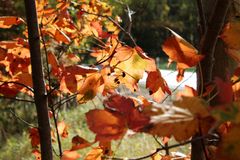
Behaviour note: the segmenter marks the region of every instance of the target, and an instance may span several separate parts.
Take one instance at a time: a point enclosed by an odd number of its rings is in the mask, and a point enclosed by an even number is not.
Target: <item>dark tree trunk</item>
[[[27,20],[28,32],[28,36],[30,48],[32,74],[34,93],[34,98],[37,111],[38,123],[38,127],[39,131],[40,139],[41,152],[42,160],[52,160],[52,149],[50,129],[50,125],[48,115],[48,109],[47,98],[44,79],[43,72],[41,55],[40,48],[40,41],[38,25],[36,9],[35,0],[25,0],[25,7]]]
[[[202,54],[205,56],[204,60],[200,63],[200,67],[198,67],[198,80],[197,84],[198,92],[202,94],[202,89],[205,85],[213,80],[216,76],[226,80],[227,73],[232,69],[227,68],[230,66],[229,59],[225,51],[225,47],[223,42],[219,37],[227,18],[229,13],[229,9],[231,5],[231,0],[197,0],[198,4],[199,13],[200,21],[200,47],[199,45],[200,50],[200,54]],[[203,141],[199,140],[200,141],[194,141],[192,144],[191,156],[191,160],[203,160],[208,159],[206,154],[205,145]],[[201,136],[200,133],[192,137],[195,138]]]

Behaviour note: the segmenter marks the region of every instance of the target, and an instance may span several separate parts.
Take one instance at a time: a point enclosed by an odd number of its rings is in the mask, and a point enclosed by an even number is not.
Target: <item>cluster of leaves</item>
[[[59,141],[59,135],[63,138],[67,136],[67,125],[62,121],[57,121],[56,110],[60,109],[62,104],[74,98],[80,103],[84,103],[92,99],[98,94],[104,96],[104,109],[93,109],[86,113],[87,124],[90,130],[96,134],[95,142],[90,142],[79,136],[72,137],[72,147],[60,154],[62,160],[72,160],[77,159],[81,156],[75,151],[90,146],[99,141],[99,147],[94,147],[85,158],[86,160],[99,159],[105,156],[111,157],[114,153],[111,149],[111,141],[123,138],[131,130],[135,132],[144,132],[166,138],[174,137],[179,142],[186,142],[197,133],[201,133],[203,141],[207,139],[213,130],[217,130],[223,139],[217,147],[212,145],[208,152],[212,159],[233,159],[237,157],[239,147],[239,112],[240,108],[239,97],[239,68],[237,68],[233,78],[234,83],[216,79],[213,84],[206,87],[206,92],[199,96],[193,88],[187,87],[178,100],[174,101],[170,104],[161,104],[166,94],[171,94],[171,91],[155,64],[155,60],[147,56],[141,48],[137,46],[130,34],[119,24],[119,17],[112,18],[112,8],[105,3],[97,0],[84,1],[80,0],[76,2],[58,0],[55,6],[48,4],[47,0],[42,1],[36,0],[41,37],[43,56],[46,60],[46,87],[49,99],[49,118],[53,117],[56,127],[52,132],[52,141]],[[0,94],[5,97],[14,98],[19,95],[24,94],[33,97],[29,47],[27,37],[27,29],[19,37],[11,41],[0,41],[0,63],[1,67],[0,84]],[[184,75],[184,70],[197,65],[204,57],[189,43],[169,28],[173,35],[165,40],[162,46],[163,50],[169,57],[169,62],[177,62],[178,75],[176,80],[181,81]],[[226,26],[221,36],[228,46],[228,53],[239,62],[240,45],[238,39],[240,33],[239,28],[239,22],[233,21]],[[144,73],[147,73],[146,86],[154,101],[150,101],[143,97],[126,97],[120,94],[115,90],[122,84],[132,92],[139,90],[138,85],[139,80],[143,78]],[[88,66],[82,64],[80,51],[89,38],[94,39],[94,44],[91,48],[90,55],[96,59],[95,63]],[[39,148],[40,143],[38,129],[32,127],[29,132],[34,155],[37,159],[41,159]],[[7,17],[0,17],[0,28],[10,28],[14,25],[25,25],[25,21],[19,17]],[[210,106],[203,96],[214,94],[218,102],[216,106]],[[133,46],[127,45],[119,39],[119,32],[126,34],[132,41]],[[154,159],[169,159],[176,158],[176,156],[161,156],[156,153],[148,156]]]

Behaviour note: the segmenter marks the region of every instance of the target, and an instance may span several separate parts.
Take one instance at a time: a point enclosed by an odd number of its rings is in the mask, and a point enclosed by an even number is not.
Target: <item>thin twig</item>
[[[189,144],[195,141],[201,140],[207,138],[207,136],[200,136],[202,137],[197,137],[193,139],[180,143],[172,145],[165,147],[166,146],[159,148],[157,148],[155,152],[152,153],[141,157],[135,158],[127,158],[127,160],[141,160],[146,159],[151,157],[160,151],[165,150],[167,150],[178,147],[188,144]],[[126,158],[109,157],[106,157],[106,159],[117,160],[126,160]]]
[[[5,84],[7,84],[11,83],[16,84],[20,86],[22,86],[26,88],[33,93],[34,93],[34,92],[33,88],[30,87],[22,83],[21,83],[14,81],[1,81],[0,79],[0,82],[4,83],[0,85],[1,86]]]
[[[9,99],[22,102],[34,103],[34,101],[32,100],[21,99],[17,97],[10,97],[0,96],[0,98],[5,99]]]
[[[11,109],[9,109],[10,113],[16,118],[25,124],[30,127],[37,128],[36,126],[26,121],[20,117]]]

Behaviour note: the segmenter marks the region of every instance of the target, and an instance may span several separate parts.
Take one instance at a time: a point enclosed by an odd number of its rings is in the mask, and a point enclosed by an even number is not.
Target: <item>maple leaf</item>
[[[18,25],[25,22],[24,21],[23,19],[19,17],[9,16],[1,16],[0,19],[0,28],[10,28],[14,25]]]
[[[74,136],[72,139],[72,146],[71,150],[74,151],[72,150],[77,150],[85,148],[91,146],[93,143],[88,142],[88,141],[81,137],[77,135],[78,136]]]
[[[80,158],[81,157],[80,154],[79,155],[76,151],[66,150],[63,152],[62,158],[61,156],[61,160],[76,160]]]
[[[103,149],[100,147],[95,147],[97,148],[93,148],[89,153],[88,152],[85,158],[83,159],[86,160],[102,160],[102,158],[101,158],[103,155]]]
[[[237,126],[232,127],[230,131],[230,132],[223,136],[219,147],[217,150],[216,156],[218,160],[224,160],[228,159],[235,160],[240,160],[239,152],[240,148],[240,139],[239,135],[240,131],[240,127],[239,125],[235,125]]]
[[[240,42],[239,38],[240,34],[240,21],[234,20],[230,21],[230,22],[226,24],[220,37],[221,37],[226,44],[227,44],[228,48],[236,49],[240,49]]]
[[[108,109],[111,111],[113,111],[121,114],[126,121],[126,126],[130,129],[137,131],[144,127],[145,125],[149,123],[149,118],[142,114],[138,108],[139,107],[144,107],[142,106],[135,106],[135,105],[134,101],[130,98],[127,98],[118,94],[113,94],[115,95],[111,95],[108,99],[104,101],[104,105],[106,106],[106,109]]]
[[[165,80],[162,78],[161,73],[159,70],[155,70],[157,71],[149,72],[148,75],[146,82],[146,88],[150,89],[149,90],[150,95],[152,95],[154,100],[158,102],[160,102],[164,97],[165,93],[171,94],[171,92]]]
[[[192,136],[198,132],[200,122],[205,120],[206,118],[210,116],[207,109],[207,105],[205,101],[199,98],[195,97],[182,97],[182,99],[177,101],[173,101],[173,105],[157,105],[159,106],[154,105],[151,107],[146,107],[144,111],[146,115],[150,116],[150,125],[147,125],[144,131],[151,134],[161,136],[161,137],[168,136],[166,137],[174,136],[174,137],[177,141],[181,141],[189,139]]]
[[[90,111],[86,113],[87,123],[89,127],[89,129],[95,133],[96,133],[96,140],[101,141],[109,141],[115,139],[119,139],[123,137],[123,136],[126,132],[126,123],[124,119],[120,114],[114,113],[109,112],[109,111],[97,109],[93,109],[95,110],[90,110]]]
[[[198,52],[193,46],[175,32],[169,29],[173,35],[165,40],[164,44],[162,46],[163,51],[168,55],[171,60],[177,62],[177,68],[179,71],[179,78],[176,80],[180,81],[181,80],[185,69],[195,66],[202,60],[204,56],[202,55],[197,54]]]
[[[37,148],[40,144],[40,140],[38,128],[30,128],[29,133],[29,138],[31,139],[31,143],[32,147],[36,148],[35,147]]]

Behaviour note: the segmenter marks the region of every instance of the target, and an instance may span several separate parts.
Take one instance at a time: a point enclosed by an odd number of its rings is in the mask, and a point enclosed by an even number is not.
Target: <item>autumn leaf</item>
[[[152,95],[154,100],[158,102],[160,102],[164,97],[165,93],[167,93],[171,95],[171,92],[168,86],[166,81],[163,79],[159,70],[156,71],[150,72],[149,71],[148,76],[146,82],[146,88],[150,89],[149,90],[150,95]]]
[[[66,122],[62,121],[58,123],[57,126],[58,131],[59,135],[63,137],[64,138],[66,138],[68,135],[68,130],[67,132],[68,126],[64,123]]]
[[[236,20],[234,20],[230,21],[230,22],[226,24],[220,37],[221,37],[226,44],[227,44],[228,48],[237,49],[239,50],[240,48],[240,42],[239,38],[240,34],[240,21]]]
[[[104,102],[105,107],[111,111],[113,111],[121,114],[126,121],[126,124],[128,128],[133,130],[136,131],[140,130],[142,128],[147,124],[149,123],[149,117],[148,117],[141,113],[139,109],[137,108],[141,106],[135,106],[134,102],[131,98],[127,98],[118,94],[113,94],[115,95],[112,95],[106,100]],[[143,107],[142,105],[141,107]]]
[[[169,29],[173,35],[165,40],[164,44],[162,46],[163,51],[168,55],[171,60],[177,62],[177,69],[181,71],[183,73],[179,74],[178,80],[181,80],[180,75],[183,76],[184,70],[191,67],[195,66],[203,59],[203,55],[199,55],[197,50],[189,43],[175,32]]]
[[[101,141],[107,141],[119,139],[123,137],[123,136],[126,132],[126,123],[124,119],[120,114],[114,113],[109,112],[109,111],[97,109],[93,109],[95,110],[90,110],[90,111],[86,113],[87,123],[89,127],[89,129],[95,133],[96,135],[96,140]]]
[[[216,154],[218,160],[227,160],[225,159],[234,160],[240,160],[239,152],[240,148],[240,139],[239,135],[240,131],[240,127],[239,125],[235,125],[230,131],[230,132],[223,136],[219,147]]]
[[[19,89],[17,85],[15,84],[4,84],[4,83],[0,85],[0,95],[3,95],[7,97],[14,97],[19,93]]]
[[[187,85],[185,85],[184,89],[181,91],[177,93],[177,97],[180,98],[183,96],[188,97],[196,97],[198,95],[197,91],[193,88]]]
[[[37,148],[40,144],[40,140],[38,128],[30,128],[29,133],[29,139],[30,137],[32,147]]]
[[[232,84],[230,81],[224,81],[221,79],[217,77],[216,76],[214,81],[217,87],[218,93],[216,99],[217,103],[220,104],[231,103],[233,99],[233,95]]]
[[[0,19],[0,28],[10,28],[14,25],[18,25],[25,22],[24,21],[22,18],[11,16],[1,16]]]
[[[102,158],[101,158],[103,155],[103,149],[100,147],[95,147],[97,148],[93,148],[89,153],[88,152],[85,158],[83,159],[86,160],[102,160]]]
[[[145,108],[144,113],[149,116],[150,116],[150,125],[145,126],[145,132],[162,137],[167,136],[167,137],[174,136],[174,138],[178,141],[183,141],[188,139],[192,136],[198,132],[200,122],[204,124],[204,120],[208,120],[207,117],[211,116],[208,112],[207,107],[207,103],[203,100],[199,98],[195,97],[182,97],[182,99],[177,101],[173,101],[173,105],[154,105],[150,107]],[[204,130],[208,130],[206,129],[204,128]]]
[[[93,143],[88,142],[88,141],[81,137],[77,135],[78,136],[74,136],[72,139],[72,146],[71,150],[74,151],[72,150],[77,150],[85,148],[91,146]]]
[[[79,155],[76,151],[66,150],[63,152],[62,158],[61,156],[61,160],[77,160],[81,157],[80,154]]]
[[[103,81],[102,77],[100,73],[95,73],[90,75],[84,79],[83,78],[82,83],[80,83],[78,91],[77,100],[80,103],[84,103],[89,100],[93,99],[97,94],[102,92],[104,87],[103,85]]]
[[[121,75],[124,71],[125,76],[118,81],[122,84],[123,84],[132,91],[134,92],[137,88],[137,82],[142,78],[145,71],[155,71],[156,69],[156,65],[154,60],[152,59],[143,58],[140,56],[135,48],[127,47],[128,46],[123,46],[116,49],[116,54],[115,52],[114,56],[111,61],[110,66],[113,67],[116,74]]]

